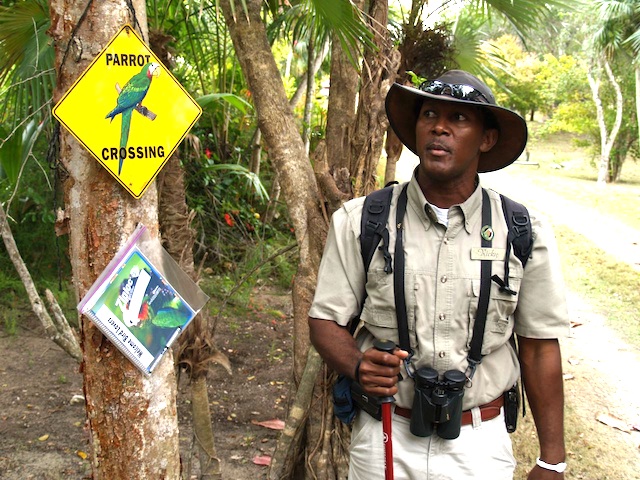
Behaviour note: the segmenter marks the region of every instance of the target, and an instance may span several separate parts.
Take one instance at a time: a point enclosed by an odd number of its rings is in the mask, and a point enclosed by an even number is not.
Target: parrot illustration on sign
[[[140,72],[132,77],[125,85],[118,95],[116,107],[104,117],[113,120],[116,115],[122,114],[121,134],[120,143],[118,174],[121,173],[125,155],[129,134],[133,110],[143,101],[150,87],[152,78],[160,75],[160,64],[153,62],[145,65]]]

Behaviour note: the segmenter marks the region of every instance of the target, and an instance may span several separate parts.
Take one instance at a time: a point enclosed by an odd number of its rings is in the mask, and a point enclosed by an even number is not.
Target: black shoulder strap
[[[476,369],[482,360],[482,356],[481,352],[487,316],[491,285],[491,260],[483,259],[481,262],[481,272],[479,297],[468,358],[468,378],[472,379]],[[482,237],[481,244],[482,248],[491,248],[493,236],[491,208],[489,197],[486,190],[482,188]]]
[[[392,270],[391,263],[391,257],[388,249],[389,239],[389,235],[386,227],[389,214],[391,201],[394,189],[392,185],[379,190],[374,191],[365,198],[361,220],[361,233],[360,237],[361,251],[364,265],[365,277],[377,246],[382,240],[381,250],[385,260],[385,272],[390,274]]]
[[[411,350],[406,307],[404,273],[405,273],[405,262],[403,234],[404,228],[403,222],[408,199],[407,190],[407,185],[405,185],[400,194],[396,211],[396,237],[394,251],[394,296],[398,329],[399,345],[405,351],[411,353]]]
[[[385,261],[384,271],[391,274],[392,270],[391,256],[389,252],[389,234],[387,228],[387,224],[393,192],[393,185],[389,185],[384,188],[373,192],[366,196],[364,202],[361,219],[361,230],[360,239],[361,251],[364,267],[365,283],[367,276],[368,270],[378,244],[382,241],[380,248],[383,254]],[[357,327],[359,318],[366,298],[366,289],[365,296],[362,301],[361,310],[356,318],[350,322],[349,331],[353,335]]]
[[[506,251],[504,263],[504,279],[500,279],[496,274],[492,278],[500,287],[501,291],[514,295],[517,293],[509,287],[509,259],[512,246],[515,255],[520,261],[524,269],[526,265],[533,247],[532,230],[530,218],[527,208],[523,205],[501,194],[502,207],[508,230],[506,242]]]
[[[500,194],[505,218],[509,231],[507,241],[508,250],[512,244],[514,253],[521,262],[524,268],[531,253],[533,245],[532,234],[532,229],[529,214],[527,208],[523,205],[503,195]]]

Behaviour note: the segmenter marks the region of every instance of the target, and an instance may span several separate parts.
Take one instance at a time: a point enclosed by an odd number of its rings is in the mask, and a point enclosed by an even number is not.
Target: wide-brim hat
[[[385,105],[390,125],[402,143],[417,155],[416,142],[416,124],[422,102],[427,98],[434,100],[451,102],[478,106],[490,110],[497,122],[499,130],[498,140],[491,150],[480,154],[478,169],[479,173],[498,170],[511,164],[520,156],[526,145],[528,135],[526,121],[518,114],[508,109],[496,105],[495,98],[487,85],[473,75],[461,70],[450,70],[434,81],[426,82],[421,87],[430,91],[394,83],[387,94]]]

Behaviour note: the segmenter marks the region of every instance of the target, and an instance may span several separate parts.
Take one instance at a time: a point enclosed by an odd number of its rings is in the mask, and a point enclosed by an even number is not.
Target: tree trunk
[[[247,0],[247,15],[239,11],[234,19],[229,0],[224,0],[220,2],[234,46],[252,95],[258,117],[258,124],[269,150],[270,159],[276,171],[294,228],[299,250],[299,264],[293,287],[294,327],[294,378],[296,386],[302,376],[309,349],[309,338],[307,316],[315,287],[317,270],[326,236],[327,224],[319,200],[319,193],[312,168],[285,92],[283,83],[272,53],[260,14],[262,0]],[[293,448],[283,461],[283,471],[293,471],[302,464],[299,460],[300,448]]]
[[[359,81],[359,77],[356,67],[351,64],[338,39],[334,38],[331,51],[331,86],[328,99],[326,137],[328,171],[333,173],[336,168],[342,167],[348,170],[350,166],[350,134],[355,118],[357,89]]]
[[[395,133],[392,128],[388,127],[387,132],[385,146],[387,157],[384,180],[385,185],[395,180],[396,176],[396,165],[403,151],[403,145]]]
[[[308,58],[307,63],[307,73],[306,71],[307,83],[303,119],[303,140],[306,153],[309,155],[312,131],[311,130],[313,100],[315,89],[315,72],[313,68],[314,63],[314,59],[316,55],[315,50],[315,40],[311,34],[308,39],[307,54]]]
[[[384,102],[388,89],[395,80],[400,58],[400,54],[392,47],[389,32],[387,28],[388,10],[388,0],[372,0],[369,5],[369,16],[370,28],[374,35],[374,42],[378,50],[366,49],[364,57],[359,95],[359,104],[351,141],[351,164],[350,171],[355,180],[354,195],[359,196],[369,193],[376,188],[375,174],[383,146],[384,134],[388,126],[388,120],[385,113]]]
[[[294,370],[296,379],[300,378],[309,346],[307,316],[316,282],[316,274],[323,247],[327,226],[322,215],[315,178],[291,108],[285,92],[280,73],[277,68],[260,14],[262,2],[258,0],[247,0],[247,15],[238,8],[234,17],[229,0],[222,0],[220,4],[241,66],[251,92],[258,117],[258,124],[264,140],[269,147],[269,155],[276,171],[294,228],[299,250],[300,262],[293,289],[294,325]]]
[[[104,337],[91,321],[83,317],[80,322],[83,354],[82,369],[89,431],[92,448],[91,459],[93,477],[97,479],[179,479],[180,473],[178,430],[176,408],[176,383],[171,353],[161,361],[151,377],[146,377]],[[60,160],[68,176],[64,184],[65,203],[70,223],[70,258],[78,297],[82,297],[133,232],[138,221],[145,224],[152,236],[158,234],[156,189],[153,184],[140,200],[133,199],[111,176],[64,128],[60,135]],[[70,87],[123,24],[128,23],[143,29],[142,37],[147,39],[145,3],[139,0],[80,3],[63,0],[52,0],[50,4],[51,14],[51,34],[55,42],[56,67],[58,72],[55,102]]]
[[[596,106],[597,118],[600,131],[601,143],[601,148],[597,184],[604,185],[611,181],[610,162],[610,155],[622,122],[623,97],[619,84],[615,78],[608,62],[605,59],[603,66],[609,80],[615,91],[616,97],[616,115],[615,120],[610,132],[607,132],[607,126],[605,122],[604,108],[599,93],[600,80],[596,78],[590,73],[588,73],[588,79],[592,92],[593,99]]]

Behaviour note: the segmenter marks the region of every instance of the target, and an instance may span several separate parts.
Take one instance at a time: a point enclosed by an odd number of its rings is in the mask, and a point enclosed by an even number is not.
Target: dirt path
[[[482,181],[483,185],[496,190],[535,209],[549,218],[555,224],[562,224],[592,240],[599,248],[613,256],[620,261],[627,263],[640,272],[640,232],[611,217],[599,213],[593,209],[569,200],[556,194],[548,192],[528,181],[521,175],[510,175],[508,170],[482,174]],[[509,168],[519,168],[517,165]]]
[[[570,337],[562,341],[563,365],[566,380],[567,414],[571,423],[579,424],[586,430],[582,435],[584,442],[590,442],[605,455],[610,474],[597,478],[626,479],[635,480],[640,479],[640,432],[632,429],[625,432],[599,422],[598,418],[619,419],[621,427],[640,426],[640,382],[636,381],[640,366],[640,350],[629,345],[608,327],[604,316],[596,312],[588,300],[572,292],[566,292],[570,317],[575,324]],[[592,240],[600,249],[640,271],[640,232],[610,217],[600,214],[594,210],[543,190],[521,175],[509,175],[506,170],[482,175],[483,184],[527,205],[531,209],[542,213],[555,225],[562,224]],[[581,460],[570,456],[569,463]],[[578,476],[574,478],[591,478]]]

